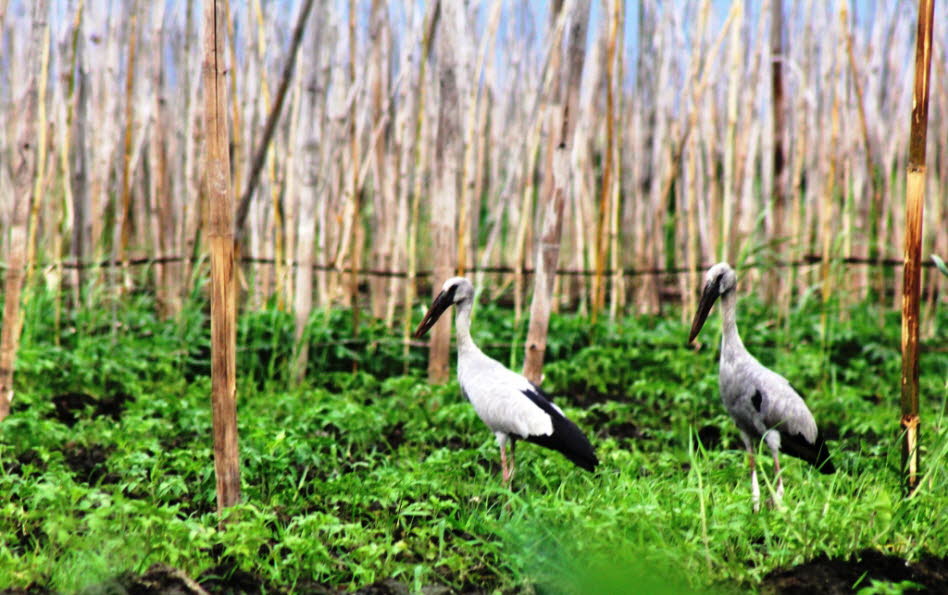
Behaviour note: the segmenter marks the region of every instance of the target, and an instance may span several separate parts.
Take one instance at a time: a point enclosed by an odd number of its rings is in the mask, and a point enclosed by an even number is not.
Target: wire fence
[[[194,265],[205,261],[207,257],[162,256],[77,262],[67,260],[39,263],[35,268],[46,270],[60,268],[66,270],[90,270],[117,267],[142,267],[189,262]],[[795,260],[760,260],[742,264],[737,268],[748,269],[795,268],[819,264],[823,261],[820,255],[811,254]],[[620,272],[624,276],[672,275],[704,271],[714,263],[708,263],[692,267],[648,268],[623,267]],[[840,257],[831,259],[831,264],[890,268],[904,265],[903,259],[891,258]],[[471,266],[464,269],[470,273],[517,274],[532,275],[536,269],[526,266],[520,268],[505,266]],[[393,278],[409,278],[413,274],[403,270],[384,270],[359,267],[357,271],[359,276]],[[555,273],[560,276],[593,277],[598,273],[591,269],[575,269],[559,268]],[[276,258],[245,256],[240,258],[240,262],[246,265],[278,265]],[[311,266],[312,270],[350,274],[352,267],[316,263]],[[414,272],[413,277],[429,277],[434,274],[432,270],[426,269]],[[288,260],[278,263],[296,269],[299,265],[298,261]],[[616,269],[605,269],[600,274],[606,277],[617,275]],[[937,265],[931,260],[924,260],[920,266],[933,269]],[[0,262],[0,270],[8,270],[7,262]]]

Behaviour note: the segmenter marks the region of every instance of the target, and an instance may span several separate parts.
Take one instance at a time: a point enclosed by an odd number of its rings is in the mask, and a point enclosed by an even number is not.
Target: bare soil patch
[[[761,593],[768,595],[788,595],[820,593],[827,595],[838,595],[854,593],[862,588],[871,586],[873,581],[894,584],[910,582],[920,586],[905,592],[948,593],[948,558],[926,556],[916,562],[910,563],[899,557],[885,554],[875,550],[866,549],[846,559],[831,559],[824,555],[790,569],[773,571],[766,576],[761,586]]]

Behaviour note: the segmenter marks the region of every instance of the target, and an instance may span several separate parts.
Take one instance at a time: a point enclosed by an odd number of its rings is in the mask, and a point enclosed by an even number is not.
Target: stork
[[[512,371],[484,353],[474,344],[470,332],[471,313],[474,301],[474,288],[470,281],[462,277],[452,277],[445,282],[414,334],[416,338],[422,337],[451,305],[457,306],[456,323],[458,362],[458,378],[462,393],[470,401],[481,420],[494,432],[500,451],[503,483],[507,484],[513,476],[515,465],[514,453],[516,440],[521,439],[558,451],[579,467],[592,472],[598,461],[590,442],[579,428],[563,414],[545,393],[523,376]],[[506,448],[509,441],[510,447],[509,465]]]
[[[738,428],[749,456],[753,509],[759,511],[760,492],[756,473],[755,452],[761,439],[767,444],[773,457],[777,482],[774,501],[779,507],[784,490],[778,457],[780,451],[813,464],[821,473],[830,474],[835,472],[826,443],[803,399],[784,377],[765,367],[747,351],[739,335],[736,322],[736,274],[728,264],[723,262],[714,265],[707,271],[703,290],[690,332],[689,343],[698,335],[715,301],[720,297],[723,329],[720,355],[719,384],[721,397],[727,410]]]

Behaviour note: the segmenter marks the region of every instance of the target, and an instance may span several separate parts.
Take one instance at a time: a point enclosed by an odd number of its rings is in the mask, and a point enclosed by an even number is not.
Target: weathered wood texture
[[[919,0],[919,9],[915,58],[915,80],[913,94],[906,188],[906,221],[903,274],[902,315],[901,427],[904,433],[902,455],[905,485],[911,491],[918,485],[920,469],[919,362],[919,309],[921,272],[923,215],[926,173],[926,150],[934,4],[934,0]]]
[[[218,510],[232,506],[240,500],[240,476],[236,406],[236,298],[234,222],[230,167],[224,53],[225,25],[222,0],[210,0],[204,4],[204,33],[203,94],[205,115],[204,174],[209,203],[207,230],[211,259],[211,361],[214,452]]]

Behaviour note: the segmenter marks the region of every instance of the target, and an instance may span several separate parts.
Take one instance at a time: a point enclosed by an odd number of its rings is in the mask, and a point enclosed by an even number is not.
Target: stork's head
[[[460,304],[466,301],[473,301],[474,291],[472,283],[464,277],[452,277],[445,281],[440,292],[436,297],[414,334],[416,338],[422,337],[437,321],[444,312],[452,305]]]
[[[698,307],[694,317],[689,337],[689,343],[694,340],[703,326],[714,303],[719,297],[735,290],[737,281],[735,272],[728,263],[722,262],[711,266],[705,276],[705,283]]]

